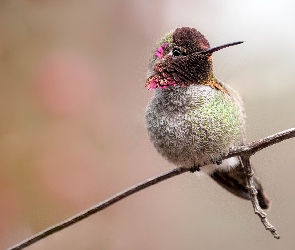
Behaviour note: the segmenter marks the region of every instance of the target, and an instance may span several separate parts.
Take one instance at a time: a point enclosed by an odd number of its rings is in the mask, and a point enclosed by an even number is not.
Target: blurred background
[[[153,94],[144,87],[149,56],[157,40],[165,33],[177,27],[186,26],[195,27],[204,34],[213,46],[236,41],[245,40],[244,44],[214,54],[214,67],[216,76],[236,89],[243,97],[248,118],[247,132],[248,142],[293,127],[295,122],[295,3],[291,1],[251,1],[213,0],[137,1],[61,0],[57,1],[41,0],[0,0],[0,201],[0,249],[4,249],[109,197],[122,190],[156,175],[168,171],[174,167],[159,156],[149,141],[145,128],[144,114],[147,103]],[[185,174],[144,190],[77,224],[35,244],[27,249],[176,249],[294,249],[295,200],[294,196],[295,138],[261,151],[252,158],[269,198],[274,202],[268,214],[270,222],[276,226],[282,238],[277,241],[266,231],[253,211],[251,203],[233,196],[221,188],[206,176],[199,177],[193,174]]]

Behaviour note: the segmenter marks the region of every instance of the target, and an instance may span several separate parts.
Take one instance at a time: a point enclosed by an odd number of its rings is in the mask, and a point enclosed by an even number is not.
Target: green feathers
[[[219,148],[225,148],[229,145],[234,145],[238,141],[242,142],[243,134],[243,126],[244,122],[241,116],[241,111],[232,98],[219,91],[215,91],[214,95],[208,101],[204,96],[199,96],[196,100],[196,105],[191,106],[188,112],[188,119],[186,122],[191,124],[193,133],[195,133],[195,140],[201,140],[203,145],[202,148],[203,153],[214,153]]]

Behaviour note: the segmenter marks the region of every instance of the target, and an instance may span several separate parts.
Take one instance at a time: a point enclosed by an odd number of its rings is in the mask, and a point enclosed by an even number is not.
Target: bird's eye
[[[179,49],[175,48],[172,50],[172,55],[176,57],[181,55],[181,51]]]

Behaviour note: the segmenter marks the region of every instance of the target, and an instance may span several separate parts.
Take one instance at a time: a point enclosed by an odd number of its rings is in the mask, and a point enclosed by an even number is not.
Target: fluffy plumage
[[[158,152],[175,165],[190,168],[202,165],[201,170],[207,173],[222,186],[231,192],[243,198],[249,199],[247,192],[244,173],[238,158],[232,158],[224,161],[220,164],[221,157],[229,153],[230,148],[244,144],[245,134],[245,114],[241,99],[237,92],[225,84],[217,80],[213,73],[212,58],[211,54],[199,53],[210,48],[210,44],[202,34],[193,28],[184,27],[174,30],[161,38],[152,54],[149,65],[148,78],[146,84],[147,89],[155,89],[155,94],[148,105],[146,111],[146,125],[151,140]],[[263,208],[268,208],[269,201],[264,194],[259,180],[255,177],[255,184],[258,189],[260,202]]]
[[[197,84],[192,84],[186,87],[177,86],[164,89],[156,89],[155,94],[148,106],[146,112],[146,119],[148,132],[151,140],[159,153],[176,165],[190,168],[195,165],[205,165],[213,163],[220,159],[224,155],[226,155],[231,147],[241,145],[243,141],[244,131],[244,119],[243,110],[240,109],[241,104],[236,104],[237,99],[229,95],[205,85]]]

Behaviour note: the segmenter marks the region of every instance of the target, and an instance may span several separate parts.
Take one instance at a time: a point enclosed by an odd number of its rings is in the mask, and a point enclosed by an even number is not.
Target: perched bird
[[[163,36],[157,44],[152,54],[149,63],[148,76],[145,87],[155,92],[146,109],[146,124],[149,136],[157,151],[168,160],[177,166],[205,172],[220,185],[232,193],[242,198],[251,199],[247,188],[246,179],[239,157],[234,157],[221,161],[222,157],[226,155],[232,147],[243,145],[245,141],[245,114],[242,101],[237,92],[227,85],[221,82],[213,74],[212,53],[224,48],[242,43],[238,42],[210,48],[210,44],[202,34],[194,28],[182,27],[174,30]],[[255,173],[254,178],[254,184],[258,192],[257,196],[260,205],[264,210],[270,207],[270,201],[265,194],[258,178]]]

